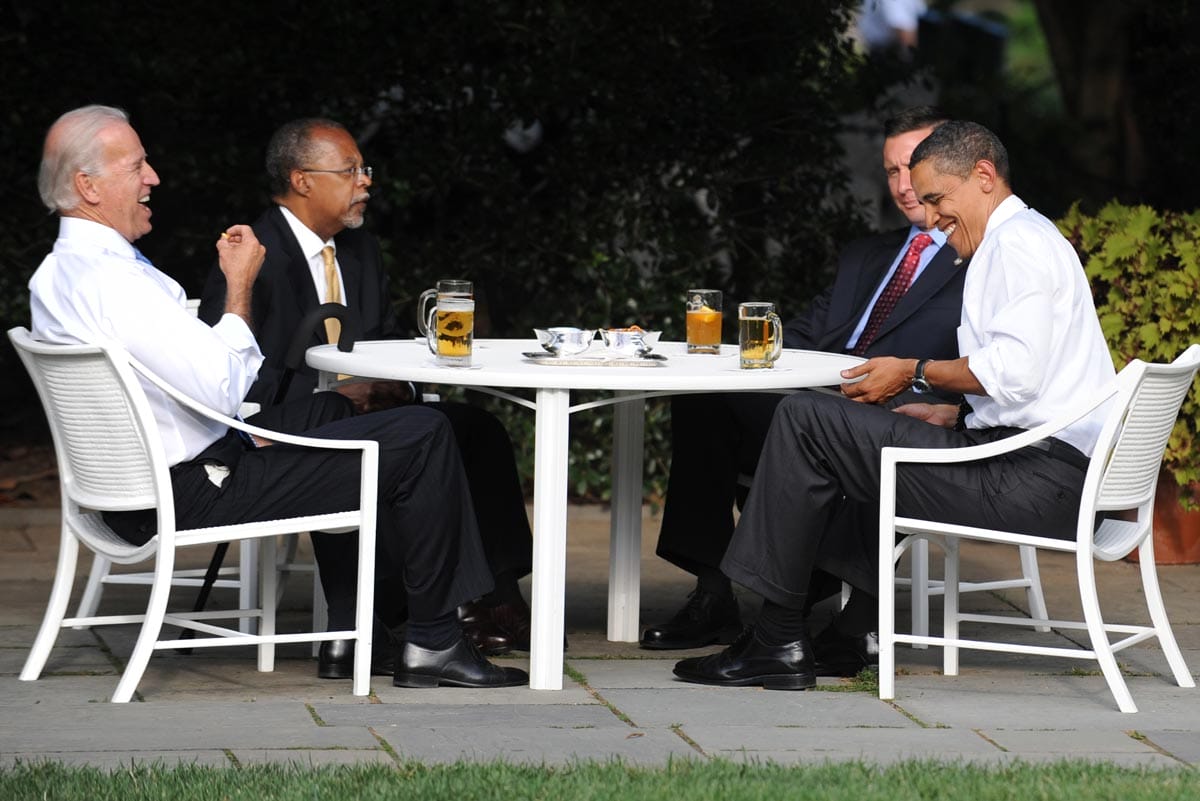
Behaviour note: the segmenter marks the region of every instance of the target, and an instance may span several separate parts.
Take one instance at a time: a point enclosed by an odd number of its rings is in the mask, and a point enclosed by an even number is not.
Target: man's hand
[[[216,243],[220,268],[225,276],[227,285],[225,311],[242,317],[249,325],[251,321],[251,306],[252,288],[265,258],[266,250],[257,239],[249,226],[238,224],[226,229]]]
[[[947,428],[952,428],[956,425],[959,411],[958,406],[951,404],[910,403],[898,406],[893,409],[894,412],[916,418],[932,424]]]
[[[917,361],[916,359],[901,359],[893,357],[876,357],[868,360],[862,364],[842,371],[841,376],[847,380],[863,377],[861,381],[853,383],[843,383],[840,388],[844,396],[858,402],[873,403],[882,403],[907,390],[911,387]]]
[[[403,381],[364,381],[347,383],[337,386],[335,390],[351,400],[357,413],[361,414],[393,408],[413,402],[411,384]]]

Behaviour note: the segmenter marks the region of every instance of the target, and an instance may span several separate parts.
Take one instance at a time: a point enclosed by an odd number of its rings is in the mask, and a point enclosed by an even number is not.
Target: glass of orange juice
[[[687,352],[692,353],[718,354],[720,350],[722,314],[722,294],[720,290],[708,289],[688,289],[686,299],[686,330]]]

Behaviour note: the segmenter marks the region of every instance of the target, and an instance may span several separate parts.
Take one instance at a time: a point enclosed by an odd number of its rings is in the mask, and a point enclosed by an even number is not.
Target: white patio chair
[[[153,585],[155,572],[146,570],[112,571],[112,562],[98,554],[93,557],[91,569],[75,613],[77,619],[96,615],[106,585]],[[237,590],[239,606],[248,608],[254,605],[258,590],[258,546],[256,540],[241,540],[237,565],[222,565],[210,587],[214,589]],[[312,562],[300,562],[295,559],[299,537],[291,535],[281,541],[282,549],[277,549],[277,602],[282,599],[287,578],[293,573],[303,573],[312,576],[314,594],[313,629],[317,630],[326,624],[327,616],[323,593]],[[181,568],[174,571],[172,586],[200,589],[204,584],[207,570],[203,568]],[[260,411],[260,403],[242,403],[239,414],[243,420]],[[185,307],[194,316],[199,315],[200,298],[188,298]],[[239,623],[239,630],[253,634],[254,619],[244,617]]]
[[[38,391],[52,432],[58,461],[62,491],[61,544],[55,579],[43,622],[20,676],[23,681],[37,680],[62,627],[141,623],[137,640],[111,701],[129,702],[155,649],[257,645],[259,671],[273,671],[275,644],[343,639],[356,640],[353,693],[364,696],[369,690],[375,550],[375,525],[378,449],[376,442],[317,439],[275,433],[242,423],[204,407],[174,389],[116,346],[54,345],[34,341],[23,327],[8,332]],[[272,441],[316,448],[362,452],[360,508],[329,514],[187,530],[176,530],[170,476],[157,426],[138,377],[146,379],[194,412]],[[359,529],[356,621],[354,630],[276,634],[276,537],[281,534],[336,529]],[[260,606],[230,611],[167,613],[177,548],[249,539],[261,542]],[[80,543],[100,557],[120,565],[154,559],[154,580],[144,614],[64,618],[72,588]],[[103,523],[101,512],[157,508],[157,534],[143,546],[130,545]],[[253,635],[209,622],[222,618],[257,618],[260,633]],[[163,624],[196,631],[195,639],[161,638]]]
[[[910,545],[910,576],[895,576],[895,586],[910,588],[911,633],[922,636],[929,634],[930,598],[945,594],[944,581],[929,578],[929,562],[928,541],[916,538]],[[1019,546],[1020,577],[1003,578],[982,582],[959,582],[958,594],[1009,589],[1024,589],[1033,616],[1044,618],[1048,616],[1041,584],[1036,549],[1030,546]],[[753,475],[743,473],[738,476],[738,484],[748,490],[753,480]],[[850,585],[843,583],[839,602],[843,608],[849,599]],[[914,643],[913,648],[922,649],[927,647],[924,643]],[[793,390],[778,390],[775,394],[792,394]],[[821,388],[810,391],[822,391],[828,394],[840,394]],[[1037,626],[1037,631],[1048,632],[1049,627]]]
[[[943,673],[958,674],[958,650],[962,648],[1097,660],[1121,712],[1137,711],[1115,658],[1116,652],[1156,636],[1176,680],[1180,687],[1195,687],[1172,632],[1160,593],[1153,551],[1152,511],[1163,452],[1181,405],[1200,366],[1200,345],[1193,345],[1169,366],[1133,360],[1104,390],[1061,418],[1004,440],[971,447],[948,449],[884,448],[882,452],[879,559],[880,641],[879,698],[895,698],[895,645],[900,642],[943,646]],[[1064,540],[895,516],[896,466],[907,463],[950,463],[992,458],[1045,439],[1106,403],[1110,404],[1085,480],[1074,538]],[[1051,620],[1045,614],[1032,617],[959,613],[958,593],[959,541],[965,539],[1074,553],[1084,621]],[[895,634],[893,586],[896,560],[908,545],[922,538],[938,543],[945,552],[945,598],[942,636]],[[1095,578],[1094,560],[1113,561],[1121,559],[1138,548],[1143,589],[1151,625],[1110,625],[1103,620]],[[960,638],[959,623],[974,622],[1087,630],[1091,648],[1068,648]],[[1112,511],[1136,512],[1136,520],[1107,519],[1096,528],[1096,513]],[[1112,643],[1109,632],[1126,636]]]

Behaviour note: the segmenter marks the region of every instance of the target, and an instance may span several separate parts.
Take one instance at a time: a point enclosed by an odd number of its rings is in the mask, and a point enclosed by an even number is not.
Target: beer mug
[[[771,368],[781,354],[783,339],[782,323],[780,317],[775,313],[773,304],[766,302],[748,302],[739,304],[739,366],[743,369],[758,369]]]
[[[436,288],[427,289],[420,295],[417,305],[417,322],[420,333],[427,336],[429,327],[430,312],[428,304],[429,300],[434,299],[439,301],[443,298],[455,297],[468,299],[473,298],[473,287],[470,281],[459,279],[442,279],[437,281]]]
[[[473,345],[475,300],[469,297],[448,295],[438,297],[436,305],[429,311],[425,326],[427,342],[430,350],[435,356],[438,364],[456,367],[470,367]]]

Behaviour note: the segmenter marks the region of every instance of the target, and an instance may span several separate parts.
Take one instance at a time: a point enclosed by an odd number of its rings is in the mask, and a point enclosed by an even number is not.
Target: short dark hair
[[[290,176],[293,170],[300,169],[315,160],[317,147],[313,140],[313,133],[320,129],[346,131],[345,127],[339,123],[325,118],[304,118],[285,123],[272,136],[267,147],[265,165],[268,178],[269,189],[273,197],[284,196],[290,189]]]
[[[906,133],[937,127],[949,120],[949,116],[938,107],[927,105],[905,108],[884,121],[883,128],[884,138],[891,138]]]
[[[941,125],[915,148],[910,159],[910,169],[914,169],[921,161],[930,160],[939,172],[966,178],[979,160],[987,160],[993,164],[999,177],[1011,185],[1009,158],[1005,147],[996,135],[984,126],[970,121],[952,120]]]

